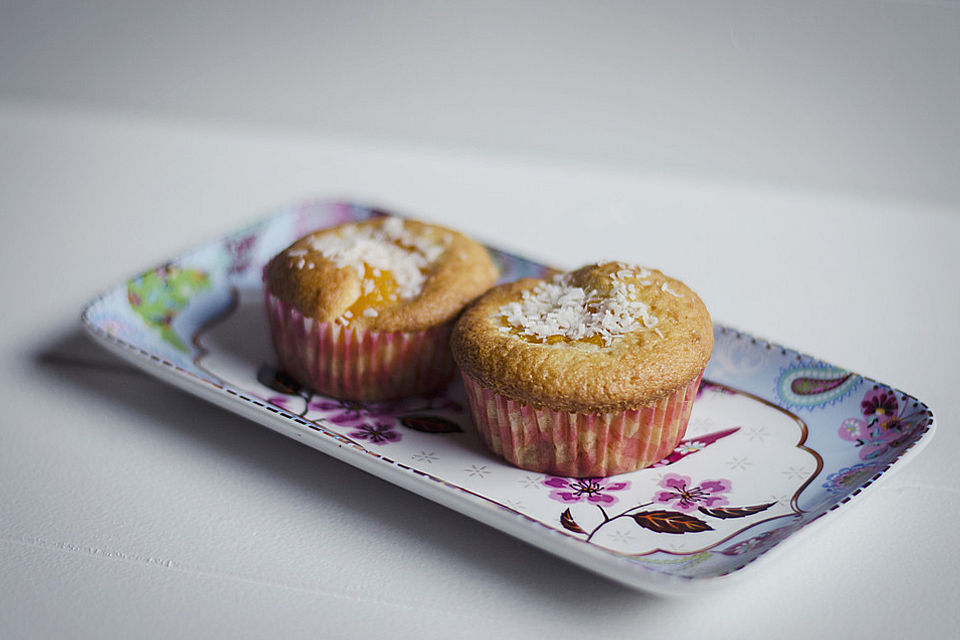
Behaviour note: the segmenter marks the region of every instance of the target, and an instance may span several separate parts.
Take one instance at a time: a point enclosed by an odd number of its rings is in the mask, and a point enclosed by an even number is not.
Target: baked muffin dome
[[[498,392],[528,404],[575,412],[603,412],[642,407],[681,388],[703,371],[712,353],[713,337],[711,318],[700,298],[683,283],[656,271],[615,262],[588,266],[545,282],[527,278],[491,290],[464,314],[451,337],[454,356],[464,373]]]
[[[682,438],[695,392],[713,349],[712,319],[699,297],[685,284],[658,271],[616,262],[592,265],[545,280],[527,279],[495,287],[475,302],[459,319],[450,338],[454,357],[464,377],[478,429],[492,449],[523,468],[580,476],[619,473],[655,463]]]
[[[266,282],[275,296],[292,304],[305,316],[324,322],[336,321],[343,325],[375,331],[416,331],[450,321],[470,302],[494,284],[498,273],[486,250],[462,234],[439,226],[393,217],[382,217],[314,232],[299,239],[272,259],[266,268]]]
[[[266,301],[274,345],[282,367],[299,382],[321,393],[342,399],[374,401],[432,392],[446,384],[455,371],[447,340],[454,320],[464,307],[496,282],[497,271],[485,248],[459,233],[439,226],[386,216],[318,231],[297,240],[271,260],[264,271]]]

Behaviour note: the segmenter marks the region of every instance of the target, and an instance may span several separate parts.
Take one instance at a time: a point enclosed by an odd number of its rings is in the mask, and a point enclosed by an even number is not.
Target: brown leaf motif
[[[443,433],[453,433],[462,431],[461,427],[453,421],[442,417],[431,415],[416,415],[406,415],[399,418],[402,425],[413,430],[421,432],[434,434]]]
[[[569,508],[567,508],[561,515],[560,522],[563,527],[569,531],[580,534],[585,534],[586,532],[576,522],[573,517]]]
[[[700,532],[714,530],[708,524],[699,518],[678,512],[662,510],[635,513],[632,517],[639,526],[658,533],[680,534]]]
[[[722,519],[740,518],[750,516],[763,511],[777,503],[774,502],[754,506],[734,508],[710,508],[700,507],[699,511],[704,514],[715,518]]]

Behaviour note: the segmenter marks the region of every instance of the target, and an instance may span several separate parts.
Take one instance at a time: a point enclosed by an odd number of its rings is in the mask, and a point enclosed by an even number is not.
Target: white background
[[[659,3],[202,3],[8,2],[0,5],[0,199],[4,314],[0,338],[5,409],[0,438],[0,635],[4,637],[571,637],[944,637],[956,632],[960,566],[952,541],[960,521],[956,376],[960,276],[960,6],[953,2]],[[244,224],[275,207],[315,197],[356,198],[461,229],[482,240],[565,267],[611,256],[661,267],[698,289],[715,318],[902,388],[930,404],[938,416],[939,434],[923,454],[873,493],[717,593],[667,601],[623,588],[134,372],[88,342],[79,330],[78,311],[97,291],[186,248]]]

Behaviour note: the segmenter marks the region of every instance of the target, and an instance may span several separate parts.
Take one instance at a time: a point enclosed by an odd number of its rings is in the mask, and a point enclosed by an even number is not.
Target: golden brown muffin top
[[[265,279],[273,295],[292,304],[304,315],[325,322],[337,322],[346,326],[376,331],[419,331],[451,320],[469,303],[495,283],[498,271],[482,246],[459,233],[439,226],[393,217],[382,217],[321,230],[302,237],[272,259],[266,269]]]
[[[713,350],[712,320],[700,298],[684,284],[660,272],[616,262],[586,266],[548,280],[526,279],[502,285],[489,291],[464,312],[454,328],[451,340],[454,357],[463,372],[481,385],[520,402],[554,410],[581,413],[603,413],[647,406],[680,389],[701,374]]]

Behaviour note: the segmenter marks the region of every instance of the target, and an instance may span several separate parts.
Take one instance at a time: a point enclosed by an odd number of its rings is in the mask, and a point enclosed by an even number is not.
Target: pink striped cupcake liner
[[[453,376],[455,367],[448,345],[452,322],[418,332],[378,332],[345,326],[332,322],[319,322],[300,313],[293,305],[276,298],[266,287],[265,298],[272,338],[281,367],[297,381],[321,394],[347,400],[370,401],[386,400],[436,391],[446,385]]]
[[[666,457],[684,437],[702,374],[679,391],[649,406],[614,413],[592,414],[569,413],[536,408],[516,401],[482,386],[464,374],[463,379],[475,425],[484,442],[492,451],[518,467],[534,471],[569,477],[602,477],[634,471],[651,465]]]

